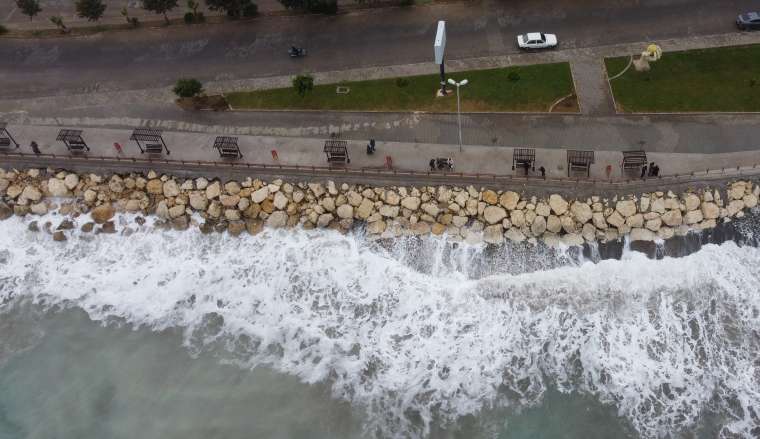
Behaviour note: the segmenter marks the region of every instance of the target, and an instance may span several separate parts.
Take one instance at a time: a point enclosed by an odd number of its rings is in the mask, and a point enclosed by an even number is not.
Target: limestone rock
[[[606,218],[606,222],[611,225],[618,229],[619,229],[625,224],[625,220],[621,214],[616,210],[611,214],[611,215]]]
[[[240,200],[240,197],[237,195],[231,195],[223,194],[219,196],[219,201],[222,205],[223,206],[228,208],[235,207],[236,207]]]
[[[325,189],[324,188],[321,184],[317,183],[310,183],[309,182],[308,187],[315,197],[319,198],[320,197],[325,193]]]
[[[514,210],[516,207],[520,199],[520,197],[518,193],[511,191],[506,191],[500,196],[499,200],[499,204],[503,207],[508,210]]]
[[[208,200],[213,200],[221,195],[221,185],[219,181],[215,181],[208,185],[205,189],[205,195]]]
[[[526,218],[524,212],[521,210],[512,210],[510,216],[510,221],[512,225],[518,228],[523,228],[526,224]]]
[[[625,218],[629,217],[637,213],[637,208],[635,202],[631,200],[621,200],[616,203],[615,209],[619,214]],[[608,222],[610,222],[608,218]]]
[[[184,205],[176,205],[172,207],[170,207],[168,212],[170,218],[177,218],[185,214],[185,209]]]
[[[744,182],[737,182],[732,184],[728,192],[729,199],[738,200],[743,199],[745,192],[745,186]]]
[[[703,217],[701,210],[690,210],[692,211],[688,211],[684,217],[684,223],[688,225],[694,224],[698,223],[702,221]]]
[[[208,205],[208,201],[205,196],[204,192],[195,191],[197,192],[191,192],[189,196],[189,203],[192,208],[198,211],[205,211]]]
[[[367,233],[376,235],[378,234],[382,234],[386,229],[386,224],[383,220],[379,220],[377,221],[371,222],[367,224]]]
[[[0,220],[4,220],[10,218],[13,214],[13,210],[5,203],[1,201],[0,202]]]
[[[551,209],[555,214],[559,216],[564,214],[568,209],[568,202],[564,200],[564,198],[556,194],[552,194],[549,198],[548,203]]]
[[[601,212],[594,212],[592,216],[594,226],[599,229],[603,230],[607,229],[608,225],[603,213]]]
[[[633,228],[630,233],[630,241],[654,241],[657,237],[653,231],[641,228]]]
[[[580,234],[576,233],[569,233],[561,237],[561,242],[566,246],[572,247],[573,246],[582,246],[584,243],[584,239]]]
[[[432,234],[437,236],[441,235],[445,232],[446,228],[446,226],[440,223],[433,223],[431,227],[431,232]]]
[[[87,189],[84,193],[83,197],[85,202],[89,204],[91,204],[95,202],[97,198],[97,192],[91,189]]]
[[[662,221],[660,217],[652,219],[646,221],[645,225],[646,229],[656,232],[661,228],[662,224]]]
[[[644,223],[644,219],[642,214],[638,213],[636,214],[631,216],[627,218],[625,223],[627,225],[633,229],[634,228],[639,228],[643,227]]]
[[[147,182],[146,187],[146,191],[150,194],[159,195],[163,194],[163,182],[159,179],[152,179]]]
[[[45,215],[48,211],[47,205],[43,202],[39,202],[39,203],[32,204],[30,207],[30,211],[34,214],[39,215]]]
[[[596,239],[596,233],[597,229],[596,228],[593,224],[589,223],[585,223],[582,228],[581,233],[584,239],[588,242],[594,242]]]
[[[289,202],[286,196],[281,192],[276,192],[274,197],[273,204],[276,209],[281,210],[285,209]]]
[[[545,203],[541,202],[536,205],[536,206],[535,210],[537,215],[545,217],[548,217],[551,213],[551,211],[550,206]]]
[[[366,198],[364,198],[357,210],[356,214],[360,219],[367,220],[372,213],[374,206],[373,202]]]
[[[483,234],[483,238],[485,242],[493,244],[498,244],[503,242],[502,226],[500,224],[492,225],[485,228]]]
[[[526,236],[518,229],[513,227],[513,228],[508,229],[504,235],[506,238],[514,242],[521,242],[525,240]]]
[[[42,194],[38,188],[32,185],[26,185],[21,193],[20,198],[35,202],[39,201],[42,197]]]
[[[679,226],[683,223],[683,218],[680,210],[674,209],[675,210],[670,210],[661,215],[661,220],[662,218],[663,223],[670,227]]]
[[[401,206],[406,209],[408,209],[412,211],[416,211],[420,206],[421,200],[420,202],[420,198],[411,196],[404,198],[401,202]]]
[[[692,211],[698,209],[700,205],[701,201],[699,197],[697,195],[693,194],[686,194],[684,197],[684,203],[686,207],[686,211]]]
[[[576,201],[571,204],[570,210],[574,217],[577,222],[584,224],[588,222],[592,219],[593,213],[591,208],[588,204]]]
[[[537,216],[531,225],[530,229],[532,234],[537,237],[541,236],[545,232],[547,228],[547,224],[546,219],[542,216]]]
[[[746,208],[754,208],[758,203],[758,197],[752,193],[744,196],[742,200]]]
[[[235,236],[239,236],[242,232],[246,230],[246,226],[245,222],[241,221],[230,221],[228,224],[227,230],[230,235]]]
[[[391,190],[389,190],[385,192],[385,203],[390,205],[394,205],[394,206],[399,204],[401,199],[397,193]]]
[[[53,240],[59,242],[65,241],[67,240],[66,236],[63,231],[55,231],[53,234]]]
[[[489,206],[484,209],[483,216],[486,221],[490,224],[496,224],[501,222],[507,215],[506,211],[502,207],[498,206]]]
[[[342,219],[346,219],[353,218],[353,211],[354,211],[353,207],[349,204],[343,204],[337,208],[337,213],[338,217]]]
[[[281,228],[286,226],[288,219],[288,217],[286,213],[282,211],[275,211],[267,218],[266,223],[267,227],[277,228]]]
[[[665,212],[665,204],[664,199],[660,198],[655,198],[652,202],[650,207],[652,212],[659,213],[661,214]]]
[[[495,191],[489,190],[487,190],[482,193],[482,200],[486,203],[490,205],[496,205],[498,202],[498,196]]]
[[[720,213],[720,209],[715,203],[711,202],[703,202],[701,206],[702,215],[706,219],[715,219],[719,217]]]
[[[222,214],[221,204],[217,201],[215,200],[211,202],[210,202],[206,211],[207,215],[211,217],[212,218],[219,218]]]
[[[171,197],[175,197],[180,194],[180,190],[178,185],[176,181],[172,179],[167,181],[163,183],[163,195],[168,198]]]
[[[562,224],[560,218],[554,215],[551,215],[548,217],[546,229],[550,232],[555,234],[560,232],[562,228]]]
[[[240,193],[241,191],[241,187],[239,183],[235,181],[228,181],[224,186],[224,190],[229,194],[235,195]]]
[[[69,195],[69,190],[66,186],[64,181],[54,177],[53,177],[48,180],[48,191],[52,197],[63,197]]]
[[[267,187],[263,187],[255,191],[251,194],[251,198],[254,203],[260,203],[264,201],[268,197],[269,193],[269,191]]]
[[[728,203],[727,209],[729,216],[734,216],[736,215],[744,209],[744,202],[740,199],[735,199]]]
[[[566,215],[559,218],[562,226],[562,229],[567,233],[575,233],[576,229],[575,222],[572,217]]]
[[[380,215],[384,217],[392,218],[396,218],[398,216],[399,212],[399,207],[397,206],[393,206],[383,205],[379,210]],[[361,211],[361,207],[360,205],[360,209]]]
[[[98,224],[102,224],[110,220],[114,215],[114,209],[110,203],[105,203],[101,205],[94,208],[90,213],[92,218],[94,222]]]

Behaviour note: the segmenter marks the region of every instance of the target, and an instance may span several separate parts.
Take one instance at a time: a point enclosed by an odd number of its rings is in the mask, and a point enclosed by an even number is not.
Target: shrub
[[[194,97],[198,95],[202,92],[202,84],[197,79],[191,78],[184,78],[178,80],[173,88],[173,92],[178,96],[182,98],[187,98]]]
[[[244,17],[254,17],[258,15],[258,8],[257,4],[254,3],[249,0],[243,2],[242,11],[243,18]]]
[[[314,84],[314,78],[309,75],[298,75],[294,77],[292,82],[294,90],[303,98],[309,92],[313,90]]]
[[[401,88],[405,87],[409,85],[409,80],[405,78],[397,78],[396,81],[396,86]]]
[[[399,3],[400,6],[410,6],[414,5],[414,0],[400,0]]]
[[[187,24],[191,24],[195,22],[195,15],[192,13],[194,12],[186,12],[183,17],[185,23]]]
[[[102,16],[107,6],[100,0],[77,0],[75,4],[76,9],[77,13],[80,18],[86,18],[90,21],[98,21]]]
[[[0,35],[4,34],[8,32],[8,29],[4,26],[1,23],[0,26]]]
[[[519,80],[520,80],[520,76],[518,72],[513,70],[508,73],[507,77],[509,81],[515,82]]]

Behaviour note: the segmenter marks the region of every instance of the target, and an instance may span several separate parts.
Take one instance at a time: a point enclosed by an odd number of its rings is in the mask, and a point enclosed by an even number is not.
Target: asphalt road
[[[189,76],[204,80],[218,80],[289,74],[301,71],[319,71],[432,61],[432,43],[437,20],[444,19],[448,24],[448,59],[515,53],[514,35],[528,31],[555,32],[562,47],[586,47],[646,40],[735,32],[734,20],[738,12],[759,7],[757,0],[478,0],[472,2],[403,8],[380,9],[335,16],[267,17],[250,22],[118,32],[78,38],[56,38],[36,40],[0,39],[0,98],[25,98],[76,93],[149,88],[169,85],[179,77]],[[290,45],[305,46],[309,51],[308,58],[293,60],[286,55]]]

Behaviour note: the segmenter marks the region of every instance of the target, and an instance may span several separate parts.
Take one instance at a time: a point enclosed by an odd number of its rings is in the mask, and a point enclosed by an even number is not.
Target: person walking
[[[640,177],[641,179],[645,179],[645,177],[647,174],[647,169],[648,169],[646,164],[644,164],[642,168]]]
[[[40,155],[41,153],[41,152],[36,141],[32,141],[30,145],[30,146],[32,150],[35,155]]]
[[[546,171],[544,167],[542,165],[539,169],[539,170],[541,174],[541,176],[544,180],[546,177]]]

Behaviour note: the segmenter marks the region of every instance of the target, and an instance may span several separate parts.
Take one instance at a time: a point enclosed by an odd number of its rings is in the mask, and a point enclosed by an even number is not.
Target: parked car
[[[519,48],[528,50],[535,49],[543,49],[557,47],[557,38],[555,34],[537,33],[528,33],[517,36],[517,43]]]
[[[736,22],[737,26],[741,30],[753,30],[760,29],[760,12],[749,12],[744,14],[740,14],[737,18]]]

